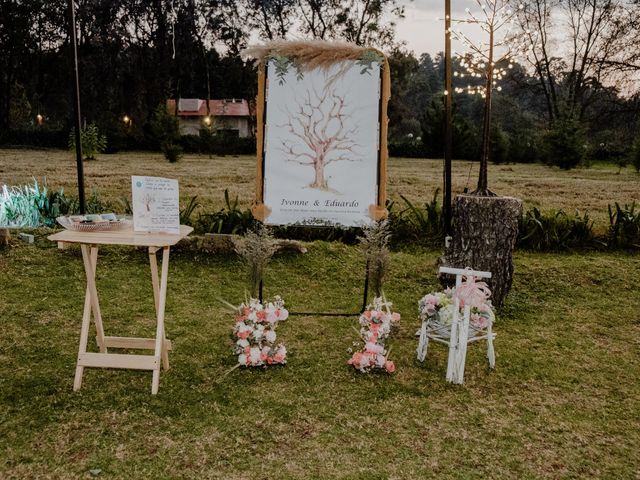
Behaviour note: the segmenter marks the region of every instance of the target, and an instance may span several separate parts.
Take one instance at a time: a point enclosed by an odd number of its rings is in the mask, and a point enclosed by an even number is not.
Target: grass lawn
[[[0,338],[0,478],[90,478],[90,470],[100,470],[99,478],[328,478],[365,479],[462,478],[634,478],[640,475],[640,362],[640,295],[634,281],[640,276],[640,258],[624,254],[556,255],[516,254],[515,287],[496,324],[497,369],[488,371],[482,344],[470,348],[464,387],[445,384],[446,350],[433,345],[423,366],[415,362],[416,301],[436,285],[433,265],[439,251],[408,251],[392,253],[392,276],[385,290],[403,316],[399,329],[389,342],[398,369],[395,375],[360,375],[346,365],[355,335],[356,318],[292,317],[277,330],[290,351],[289,365],[264,371],[237,370],[220,379],[236,360],[230,353],[231,315],[221,310],[218,298],[239,303],[244,286],[242,265],[237,258],[176,252],[172,260],[167,311],[167,334],[174,342],[171,370],[162,374],[159,396],[150,396],[151,374],[144,372],[86,369],[82,391],[72,392],[84,286],[79,250],[58,251],[40,235],[35,246],[14,241],[11,248],[0,250],[0,317],[4,333]],[[337,310],[358,309],[363,262],[355,246],[314,242],[306,255],[278,256],[268,271],[266,295],[281,293],[292,309],[323,310],[332,302]],[[102,252],[98,270],[98,284],[107,334],[145,336],[152,332],[152,311],[150,286],[145,252],[109,247]]]
[[[130,175],[152,175],[179,179],[183,204],[191,196],[198,195],[199,202],[208,209],[223,207],[223,191],[228,188],[232,197],[238,196],[243,207],[250,206],[255,190],[255,159],[250,156],[210,157],[206,155],[187,155],[175,164],[168,163],[160,153],[136,152],[126,152],[112,155],[100,155],[98,160],[85,162],[85,179],[88,195],[94,187],[103,199],[116,200],[122,197],[130,198]],[[630,167],[618,174],[618,166],[597,164],[587,169],[583,168],[566,171],[541,165],[489,165],[489,185],[496,193],[523,198],[526,207],[535,206],[545,209],[562,207],[570,214],[577,209],[589,212],[602,230],[608,223],[607,205],[616,201],[622,204],[640,201],[640,176]],[[52,189],[64,188],[70,194],[77,195],[75,160],[68,151],[0,150],[0,184],[12,185],[31,182],[33,177],[46,180]],[[430,199],[437,188],[442,188],[442,160],[392,158],[389,163],[388,188],[390,198],[399,201],[401,193],[414,202],[422,203]],[[475,189],[478,173],[478,162],[455,161],[453,169],[453,193],[461,193],[465,187]]]
[[[278,334],[289,350],[289,365],[265,370],[235,370],[224,376],[236,362],[231,350],[232,315],[223,309],[219,298],[237,304],[244,298],[244,267],[237,257],[180,251],[172,252],[166,326],[175,349],[170,355],[172,369],[162,373],[158,396],[150,396],[151,372],[86,369],[82,390],[72,392],[84,292],[84,273],[79,249],[59,250],[38,230],[34,246],[13,238],[11,246],[0,250],[0,478],[32,478],[411,479],[434,478],[640,478],[640,289],[640,256],[623,253],[543,254],[516,252],[514,286],[505,307],[498,312],[495,372],[487,368],[484,345],[471,345],[463,387],[445,383],[447,352],[441,345],[431,346],[425,364],[416,363],[417,300],[436,288],[435,262],[440,251],[411,248],[391,253],[391,274],[384,290],[402,316],[400,328],[388,342],[398,371],[393,375],[361,375],[346,364],[356,337],[357,318],[294,316],[279,326]],[[248,206],[253,193],[253,161],[249,158],[189,156],[172,166],[155,154],[122,153],[86,163],[87,182],[109,200],[129,194],[131,173],[179,177],[183,196],[198,195],[211,205],[220,206],[226,186]],[[278,255],[267,270],[266,295],[282,294],[292,311],[358,311],[364,264],[357,247],[314,241],[305,255]],[[528,205],[590,211],[604,223],[607,202],[640,200],[640,177],[628,169],[619,175],[608,165],[565,172],[538,165],[490,166],[490,184],[496,192],[523,197]],[[97,280],[107,335],[150,336],[154,330],[151,288],[146,252],[110,246],[101,250]],[[49,186],[75,192],[74,164],[66,152],[0,151],[0,183],[16,184],[47,176]],[[390,164],[390,191],[393,199],[402,193],[417,201],[426,201],[441,181],[440,161],[393,159]],[[469,163],[456,163],[456,192],[466,184]]]

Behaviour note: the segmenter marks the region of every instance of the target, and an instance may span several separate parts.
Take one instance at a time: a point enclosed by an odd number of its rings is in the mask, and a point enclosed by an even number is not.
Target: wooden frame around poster
[[[386,188],[387,175],[388,145],[387,141],[388,123],[387,109],[390,96],[390,73],[388,59],[379,51],[372,49],[361,49],[362,54],[373,51],[383,59],[379,70],[380,74],[380,91],[378,120],[379,126],[377,178],[377,196],[375,204],[369,206],[368,217],[375,221],[385,218],[388,213],[385,207],[387,195]],[[265,133],[267,106],[267,91],[269,80],[266,75],[268,58],[261,60],[258,66],[258,90],[256,108],[257,131],[256,186],[255,198],[252,208],[252,213],[257,220],[265,222],[271,212],[269,206],[264,204],[265,172],[265,162],[267,161],[265,153]],[[334,63],[338,63],[344,60],[338,60]]]

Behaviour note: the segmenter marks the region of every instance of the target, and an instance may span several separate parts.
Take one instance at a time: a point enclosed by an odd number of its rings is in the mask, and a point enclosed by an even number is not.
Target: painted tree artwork
[[[306,92],[306,96],[302,99],[298,99],[296,108],[293,112],[289,111],[288,121],[282,125],[296,141],[286,137],[281,139],[281,150],[284,154],[287,161],[313,167],[314,178],[309,187],[327,191],[331,190],[324,171],[332,162],[345,161],[359,161],[358,146],[354,139],[358,131],[358,126],[349,123],[352,116],[346,107],[346,99],[344,95],[340,96],[336,91],[334,79],[329,79],[328,84],[319,92],[314,89]]]
[[[266,222],[270,224],[292,224],[357,226],[370,223],[370,207],[377,204],[378,196],[379,169],[381,70],[384,58],[377,54],[371,54],[361,59],[339,61],[331,65],[310,69],[303,69],[289,58],[276,56],[269,58],[267,65],[267,75],[264,174],[264,202],[271,212]]]

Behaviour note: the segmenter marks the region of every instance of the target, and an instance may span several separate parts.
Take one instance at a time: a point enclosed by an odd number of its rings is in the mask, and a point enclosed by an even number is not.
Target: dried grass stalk
[[[257,63],[263,62],[269,55],[278,55],[295,60],[302,70],[311,70],[317,68],[327,69],[335,63],[347,60],[359,60],[365,52],[372,49],[345,42],[328,42],[319,40],[297,41],[276,40],[260,45],[251,46],[242,52],[243,57],[255,58]]]
[[[260,283],[263,277],[263,273],[266,266],[278,248],[277,243],[268,227],[260,225],[255,232],[251,231],[247,232],[244,237],[233,238],[234,247],[236,252],[244,258],[247,264],[247,277],[250,293],[252,298],[258,298]]]
[[[389,260],[389,251],[388,247],[389,241],[391,235],[388,220],[383,220],[364,227],[363,228],[363,236],[357,237],[366,257],[368,268],[368,277],[373,290],[376,297],[382,297],[383,284],[388,270]]]

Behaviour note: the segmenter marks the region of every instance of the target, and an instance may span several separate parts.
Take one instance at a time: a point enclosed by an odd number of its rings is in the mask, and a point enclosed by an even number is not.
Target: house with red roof
[[[222,133],[245,138],[253,135],[252,118],[248,102],[244,99],[217,99],[208,101],[202,99],[180,98],[176,104],[176,100],[172,99],[167,100],[167,108],[170,113],[178,116],[181,133],[185,135],[198,135],[202,128],[208,128],[217,133]]]

